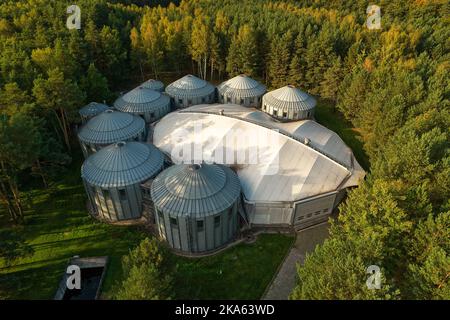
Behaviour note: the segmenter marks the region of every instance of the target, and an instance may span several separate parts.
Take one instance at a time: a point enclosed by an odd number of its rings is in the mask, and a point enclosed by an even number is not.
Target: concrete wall
[[[199,253],[214,250],[221,247],[233,239],[238,229],[238,201],[232,207],[215,215],[207,216],[203,218],[199,218],[184,216],[172,216],[166,212],[163,212],[155,207],[155,218],[158,231],[161,239],[165,240],[174,249],[190,253]],[[218,220],[218,224],[214,223]]]

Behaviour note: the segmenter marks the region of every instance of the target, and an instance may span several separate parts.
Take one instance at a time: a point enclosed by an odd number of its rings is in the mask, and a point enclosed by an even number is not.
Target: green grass
[[[294,236],[278,234],[261,234],[255,243],[251,244],[243,243],[212,256],[200,258],[194,258],[174,257],[178,272],[175,277],[175,298],[180,299],[260,299],[294,240]]]
[[[359,164],[368,172],[370,166],[369,159],[364,150],[361,136],[357,129],[352,126],[331,104],[319,99],[315,113],[316,121],[329,129],[337,133],[352,150]]]
[[[32,256],[15,261],[12,266],[6,267],[4,261],[0,260],[0,291],[9,299],[51,299],[54,295],[69,258],[75,255],[86,256],[106,255],[110,257],[110,264],[107,270],[105,282],[105,288],[109,287],[119,273],[121,256],[127,253],[129,249],[135,246],[143,236],[142,232],[131,227],[119,227],[102,224],[89,217],[86,210],[86,196],[79,175],[80,161],[75,161],[64,179],[48,190],[33,190],[28,193],[33,199],[31,208],[26,211],[26,223],[21,232],[35,251]],[[1,224],[0,229],[10,227],[5,221],[4,213],[0,218]]]

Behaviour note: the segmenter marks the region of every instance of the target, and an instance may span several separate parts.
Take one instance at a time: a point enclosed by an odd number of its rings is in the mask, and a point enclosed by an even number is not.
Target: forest
[[[257,0],[108,1],[78,0],[77,4],[81,9],[81,29],[68,29],[66,25],[68,1],[25,0],[21,1],[0,1],[0,201],[8,218],[0,238],[20,239],[20,226],[28,224],[24,210],[32,200],[24,196],[24,191],[32,186],[45,189],[61,176],[80,151],[76,141],[77,109],[92,101],[111,103],[120,93],[149,78],[172,78],[191,73],[215,83],[242,72],[262,81],[271,89],[290,84],[298,86],[331,106],[357,129],[370,164],[366,178],[357,189],[352,190],[339,209],[339,216],[331,225],[330,237],[312,253],[298,269],[299,281],[290,299],[450,299],[450,72],[450,2],[443,0],[380,0],[377,4],[381,9],[381,29],[368,29],[366,25],[368,1],[320,0],[291,1]],[[366,268],[371,265],[381,266],[382,286],[380,290],[368,290]],[[18,240],[0,248],[0,257],[25,256],[29,248]]]

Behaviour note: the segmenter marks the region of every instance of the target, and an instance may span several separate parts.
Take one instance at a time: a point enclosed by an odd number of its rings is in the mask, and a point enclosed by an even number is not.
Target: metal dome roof
[[[291,85],[288,85],[281,88],[271,91],[264,95],[263,99],[264,103],[270,104],[271,106],[276,107],[281,110],[288,110],[292,109],[305,111],[313,109],[316,105],[316,101],[314,97],[303,91]]]
[[[151,188],[151,195],[155,205],[159,209],[172,215],[187,215],[195,217],[202,217],[215,214],[224,210],[232,206],[239,197],[241,189],[239,179],[235,173],[229,168],[221,165],[211,164],[195,165],[175,165],[167,169],[157,176],[153,182]]]
[[[183,77],[168,85],[165,90],[168,95],[179,97],[199,97],[206,96],[214,92],[215,88],[213,85],[206,81],[190,74]]]
[[[116,111],[109,109],[96,116],[91,119],[82,127],[78,133],[78,136],[81,141],[85,143],[98,144],[108,144],[117,142],[123,140],[127,140],[136,136],[145,130],[145,122],[141,117],[126,113]]]
[[[100,187],[120,187],[142,182],[155,176],[163,168],[163,155],[154,145],[131,141],[133,142],[119,142],[101,149],[87,158],[83,164],[81,170],[82,178],[90,184]]]
[[[79,114],[82,116],[88,117],[92,117],[97,115],[104,111],[110,109],[108,108],[110,107],[105,104],[103,104],[95,102],[90,102],[89,104],[83,107],[79,110]]]
[[[164,87],[164,85],[161,81],[153,79],[149,79],[140,85],[142,87],[153,90],[158,91],[163,91]]]
[[[266,87],[262,84],[248,76],[244,75],[239,75],[222,83],[218,87],[218,91],[222,94],[226,95],[240,98],[260,96],[266,92]]]
[[[170,102],[170,98],[163,94],[157,91],[140,86],[119,97],[114,103],[114,107],[118,110],[125,112],[136,113],[142,113],[151,112],[162,107],[167,106]]]

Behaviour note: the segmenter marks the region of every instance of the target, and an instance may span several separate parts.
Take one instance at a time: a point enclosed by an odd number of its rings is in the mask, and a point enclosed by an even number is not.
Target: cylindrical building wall
[[[269,92],[263,96],[262,103],[262,111],[263,111],[275,118],[282,121],[295,121],[313,118],[316,104],[316,100],[312,96],[293,86],[289,85]]]
[[[166,87],[165,92],[171,97],[172,105],[176,108],[183,108],[199,104],[207,104],[215,102],[216,95],[214,86],[208,82],[192,75],[187,75],[182,78],[170,84]]]
[[[261,104],[261,99],[266,91],[266,87],[257,81],[245,75],[239,75],[222,83],[218,87],[218,99],[220,103],[229,104],[236,104],[248,107],[259,107]]]
[[[153,178],[163,169],[164,161],[163,155],[157,148],[152,145],[138,142],[121,142],[104,148],[87,158],[83,164],[81,171],[84,184],[91,206],[95,214],[105,220],[113,222],[141,218],[143,209],[143,194],[141,186],[143,182]]]
[[[240,197],[240,184],[237,175],[229,168],[219,165],[176,165],[167,169],[155,178],[151,187],[151,194],[155,208],[155,217],[158,233],[173,249],[193,254],[216,250],[230,242],[235,236],[239,228],[238,212]]]
[[[147,124],[158,120],[170,112],[170,98],[166,95],[160,92],[140,86],[120,97],[114,102],[114,107],[120,111],[134,114],[143,117]]]
[[[94,117],[87,122],[78,132],[78,138],[85,158],[106,146],[121,141],[144,141],[146,134],[145,122],[141,117],[109,109]]]

